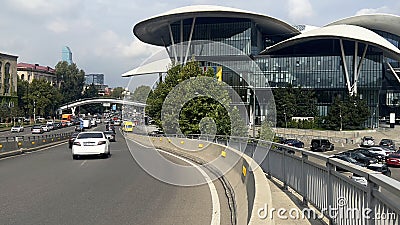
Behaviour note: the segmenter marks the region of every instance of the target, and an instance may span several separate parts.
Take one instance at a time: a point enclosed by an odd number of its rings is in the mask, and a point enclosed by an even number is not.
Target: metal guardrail
[[[1,153],[18,150],[23,148],[26,149],[33,148],[54,142],[65,140],[69,138],[73,132],[65,132],[67,133],[49,134],[45,135],[29,136],[25,136],[5,137],[1,138],[0,143],[0,153]]]
[[[319,215],[311,215],[318,218],[322,215],[328,218],[330,224],[338,224],[342,225],[360,224],[364,225],[381,224],[396,225],[400,224],[400,182],[381,174],[323,154],[276,143],[249,138],[221,136],[193,135],[186,137],[179,135],[166,135],[166,136],[195,139],[217,143],[234,148],[246,154],[254,159],[258,162],[267,176],[272,176],[282,182],[284,188],[289,187],[302,196],[304,205],[310,204],[318,210]],[[349,178],[343,171],[366,178],[367,185],[362,184]],[[294,154],[289,154],[289,150],[294,151]],[[307,210],[303,213],[312,213]],[[256,154],[267,152],[269,154]],[[264,158],[258,158],[258,155]]]

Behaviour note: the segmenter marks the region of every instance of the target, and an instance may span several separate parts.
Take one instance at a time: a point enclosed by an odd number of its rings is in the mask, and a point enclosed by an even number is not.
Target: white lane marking
[[[80,165],[81,168],[87,161],[88,160],[84,160]]]
[[[212,216],[211,225],[219,225],[220,223],[220,218],[221,214],[220,209],[220,203],[218,195],[217,190],[210,177],[206,172],[197,165],[191,161],[188,160],[184,158],[162,150],[158,149],[155,149],[158,151],[179,159],[191,165],[197,169],[203,176],[207,183],[211,194],[212,204],[212,212],[213,210]],[[129,138],[127,139],[143,147],[148,148],[153,148],[151,147],[145,146]]]

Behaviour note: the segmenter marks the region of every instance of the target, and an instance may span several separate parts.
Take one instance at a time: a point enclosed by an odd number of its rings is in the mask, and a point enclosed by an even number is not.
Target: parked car
[[[391,171],[388,167],[387,165],[383,164],[371,164],[366,167],[369,169],[375,171],[380,172],[385,175],[389,177],[391,176]]]
[[[388,148],[394,150],[396,149],[394,140],[388,139],[382,139],[379,144],[379,146],[383,146]]]
[[[40,134],[44,133],[44,131],[42,127],[42,125],[33,125],[31,129],[32,134]]]
[[[363,166],[361,167],[366,166],[362,163],[361,163],[353,158],[347,155],[341,154],[339,154],[332,157],[337,158],[344,161],[360,166]]]
[[[110,142],[114,142],[116,141],[115,136],[115,135],[114,131],[110,130],[112,131],[109,130],[108,131],[104,131],[104,133],[107,139],[109,139]]]
[[[18,132],[16,133],[23,132],[24,131],[24,127],[20,125],[16,125],[11,128],[11,132]]]
[[[334,150],[334,144],[332,143],[327,139],[312,139],[311,144],[311,148],[310,146],[311,151],[321,151],[321,152]]]
[[[369,147],[368,150],[375,153],[380,154],[383,156],[387,156],[391,151],[387,148],[379,146],[372,146],[374,147]]]
[[[55,129],[59,129],[62,128],[62,123],[60,122],[54,122],[54,127]]]
[[[304,148],[304,143],[302,141],[295,139],[286,139],[284,143],[284,144],[288,144],[287,145],[299,148]]]
[[[74,132],[70,137],[68,141],[69,145],[70,150],[71,149],[74,141],[75,141],[75,140],[77,136],[80,132]]]
[[[362,153],[364,155],[368,157],[374,158],[378,160],[379,161],[384,162],[386,160],[386,156],[380,154],[372,151],[371,152],[369,148],[357,148],[353,150],[349,150],[349,151]]]
[[[164,135],[164,132],[162,130],[158,129],[156,130],[154,130],[148,133],[149,136],[160,136]]]
[[[400,166],[400,153],[395,153],[391,154],[387,157],[386,162],[387,165],[390,166]]]
[[[72,153],[73,159],[78,159],[79,156],[86,155],[98,155],[107,158],[110,156],[109,140],[108,140],[103,132],[99,131],[90,131],[88,132],[83,132],[79,133],[73,143],[72,148]]]
[[[369,136],[364,136],[361,141],[361,142],[360,146],[363,147],[370,147],[375,145],[375,142],[373,137]]]
[[[277,143],[284,144],[284,143],[286,139],[284,137],[276,136],[275,136],[273,141]]]
[[[370,164],[377,163],[378,161],[378,160],[374,158],[368,157],[362,154],[363,153],[355,152],[348,151],[346,152],[340,153],[340,154],[348,156],[352,158],[365,165],[366,166]]]

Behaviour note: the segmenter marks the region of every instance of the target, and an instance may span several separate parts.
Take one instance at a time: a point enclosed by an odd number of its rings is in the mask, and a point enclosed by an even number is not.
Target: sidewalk
[[[302,218],[302,210],[307,207],[302,204],[300,196],[293,191],[289,187],[289,190],[283,190],[280,185],[278,180],[272,178],[268,179],[271,191],[272,201],[272,208],[276,209],[273,215],[274,217],[274,221],[275,225],[322,225],[327,224],[328,220],[322,220],[310,218],[311,219]],[[287,211],[283,216],[279,216],[278,211],[281,208]],[[295,213],[298,213],[299,218],[293,218],[298,215]],[[272,210],[269,206],[268,211]]]

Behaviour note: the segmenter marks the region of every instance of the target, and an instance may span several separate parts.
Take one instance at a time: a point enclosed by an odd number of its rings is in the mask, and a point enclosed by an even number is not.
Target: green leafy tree
[[[259,131],[259,136],[261,140],[269,141],[273,141],[273,140],[275,136],[275,132],[273,130],[273,125],[271,121],[265,120],[264,120],[261,125],[261,129]]]
[[[56,108],[60,105],[62,97],[58,89],[54,87],[48,82],[44,80],[40,79],[34,79],[29,86],[29,95],[24,99],[28,104],[29,112],[35,112],[36,115],[45,116],[55,116],[55,112]]]
[[[274,89],[273,93],[275,100],[280,104],[276,104],[277,122],[277,126],[282,127],[288,126],[289,127],[298,127],[297,122],[295,121],[291,121],[292,117],[311,117],[318,118],[318,110],[316,106],[316,99],[315,92],[311,90],[306,90],[300,87],[293,87],[290,83],[287,87],[283,88]]]
[[[111,95],[109,95],[113,98],[122,99],[124,97],[123,94],[124,90],[125,92],[125,88],[121,87],[117,87],[113,89]]]
[[[147,102],[146,112],[160,125],[169,133],[177,133],[179,127],[184,134],[192,134],[207,133],[213,130],[218,134],[238,136],[247,136],[247,128],[239,114],[238,110],[230,106],[231,101],[227,90],[223,83],[215,81],[212,69],[204,72],[195,61],[190,61],[185,65],[174,66],[168,70],[167,75],[164,82],[158,84],[154,91],[151,91]],[[163,117],[160,116],[163,112]]]
[[[369,109],[365,101],[361,100],[356,96],[346,96],[345,100],[342,100],[338,97],[335,98],[334,101],[329,110],[325,120],[325,124],[326,128],[336,130],[345,129],[349,130],[356,129],[360,129],[362,128],[370,113]]]
[[[56,76],[58,81],[60,85],[60,91],[63,96],[62,103],[65,103],[77,100],[82,98],[82,94],[84,85],[85,76],[85,72],[77,67],[75,63],[69,64],[65,61],[61,61],[55,66]]]
[[[151,90],[151,88],[152,87],[143,85],[138,87],[137,87],[131,97],[131,100],[136,102],[145,103],[147,98],[148,98],[149,94]]]

